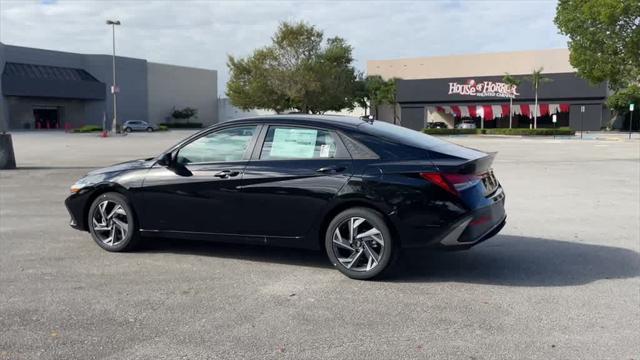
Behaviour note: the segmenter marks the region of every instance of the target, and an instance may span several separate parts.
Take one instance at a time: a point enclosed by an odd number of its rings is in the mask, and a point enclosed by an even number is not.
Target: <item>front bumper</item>
[[[69,224],[72,228],[83,231],[88,231],[88,227],[86,221],[86,217],[85,215],[88,209],[86,207],[87,201],[90,194],[81,192],[80,193],[71,195],[65,199],[65,205],[69,214],[71,219]]]

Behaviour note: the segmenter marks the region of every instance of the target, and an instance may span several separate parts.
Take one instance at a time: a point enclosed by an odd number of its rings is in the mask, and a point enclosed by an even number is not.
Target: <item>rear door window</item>
[[[294,159],[321,159],[344,158],[345,154],[333,133],[327,130],[322,129],[276,125],[269,127],[260,154],[260,159],[267,160]]]

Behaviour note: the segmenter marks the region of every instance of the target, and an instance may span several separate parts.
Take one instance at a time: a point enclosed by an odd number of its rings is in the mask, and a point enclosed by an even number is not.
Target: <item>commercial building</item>
[[[533,125],[534,113],[538,114],[537,127],[569,126],[577,130],[599,130],[606,125],[612,115],[605,105],[608,91],[605,83],[594,85],[579,77],[569,63],[569,51],[565,49],[512,52],[405,59],[367,61],[368,75],[379,75],[386,79],[397,78],[397,99],[401,124],[412,129],[422,129],[430,122],[444,122],[449,127],[457,126],[461,121],[474,122],[478,128],[510,127],[508,114],[512,114],[512,127],[529,127]],[[548,79],[538,89],[538,107],[535,109],[535,92],[529,77],[534,69],[543,68],[543,76]],[[516,86],[505,84],[503,78],[506,72],[512,75],[521,82]],[[557,124],[552,123],[552,114],[556,114]],[[514,106],[509,106],[511,98]]]
[[[113,114],[112,77],[112,57],[108,55],[88,55],[0,44],[0,129],[42,129],[73,128],[88,124],[101,126],[104,119],[110,125]],[[192,107],[198,110],[198,121],[208,125],[218,122],[217,103],[217,71],[153,63],[146,60],[117,56],[116,63],[117,118],[119,123],[128,120],[145,120],[155,123],[168,121],[174,108]]]

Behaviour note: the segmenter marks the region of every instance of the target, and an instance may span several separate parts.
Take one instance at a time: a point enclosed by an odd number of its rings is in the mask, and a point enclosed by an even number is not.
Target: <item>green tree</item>
[[[559,0],[557,7],[557,12],[554,20],[561,33],[569,37],[570,61],[581,76],[595,83],[607,81],[613,90],[618,90],[640,81],[640,28],[640,2],[636,0]]]
[[[610,89],[614,92],[613,99],[608,101],[608,106],[617,113],[628,111],[628,103],[620,107],[619,99],[625,99],[631,94],[638,94],[638,88],[640,81],[640,1],[636,0],[559,0],[557,7],[557,13],[554,21],[561,33],[569,37],[570,62],[578,71],[579,75],[593,83],[600,83],[606,80]],[[616,96],[619,91],[622,95]]]
[[[629,110],[629,105],[634,103],[637,107],[640,103],[640,86],[633,84],[621,90],[610,96],[607,100],[607,104],[609,108],[618,112],[622,113]]]
[[[227,92],[232,104],[246,110],[254,108],[271,109],[280,113],[290,108],[306,113],[322,113],[328,111],[339,111],[345,108],[353,108],[355,92],[356,72],[352,65],[352,49],[343,38],[335,37],[323,41],[323,33],[314,27],[303,22],[292,23],[281,23],[269,46],[256,50],[246,58],[236,58],[230,55],[227,63],[231,75],[227,87]]]
[[[379,105],[392,105],[394,113],[393,118],[394,125],[397,121],[397,117],[395,105],[396,103],[396,83],[398,79],[394,78],[385,81],[381,76],[376,75],[372,75],[359,79],[357,86],[356,94],[354,102],[365,109],[365,116],[367,108],[371,112],[372,106],[376,116],[379,114]]]
[[[506,74],[503,77],[503,82],[513,87],[517,87],[521,84],[521,80],[508,73],[504,73]],[[510,104],[509,105],[509,128],[512,128],[513,102],[513,96],[510,96],[509,99]]]
[[[538,92],[541,87],[543,83],[552,81],[552,79],[548,78],[543,75],[543,67],[533,70],[531,75],[526,79],[531,82],[532,87],[534,91],[535,100],[534,105],[534,120],[533,129],[537,129],[538,106]]]
[[[635,104],[636,108],[640,105],[640,85],[633,84],[620,90],[608,97],[607,102],[607,106],[618,114],[627,114],[629,111],[629,104]],[[622,123],[622,129],[628,128],[631,129],[633,125],[630,121],[628,125],[625,125],[626,121],[625,119]],[[637,124],[639,120],[637,120],[640,116],[636,116],[633,122]],[[640,111],[636,110],[636,114],[640,113]]]

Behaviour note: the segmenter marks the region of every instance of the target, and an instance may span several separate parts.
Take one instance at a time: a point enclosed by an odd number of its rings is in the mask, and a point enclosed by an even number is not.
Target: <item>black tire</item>
[[[337,269],[349,278],[361,280],[365,280],[380,276],[389,269],[395,260],[397,251],[395,242],[383,216],[378,212],[372,209],[361,207],[355,207],[344,211],[335,216],[329,224],[325,234],[325,248],[330,261]],[[378,230],[382,237],[384,244],[381,248],[381,252],[377,264],[369,270],[354,270],[349,268],[338,259],[337,249],[341,246],[335,246],[333,241],[336,230],[339,226],[344,226],[352,218],[360,218],[365,219],[368,225]],[[377,245],[373,241],[369,240],[371,244]],[[363,250],[362,245],[359,249]],[[356,245],[352,248],[356,249]],[[348,252],[352,250],[344,250]]]
[[[153,132],[154,131],[152,127],[148,127],[147,130],[147,132]]]
[[[131,128],[127,127],[123,130],[127,133],[129,133],[133,130]]]
[[[109,192],[100,195],[95,199],[90,207],[87,218],[89,230],[95,242],[102,248],[111,252],[118,252],[131,251],[138,245],[140,238],[135,217],[131,207],[128,202],[125,196],[119,193],[113,192]],[[120,225],[126,217],[126,236],[122,237],[120,231],[115,237],[120,236],[117,242],[111,245],[103,240],[109,232],[105,230],[99,231],[93,222],[94,216],[101,217],[99,207],[103,202],[107,202],[107,206],[114,204],[111,208],[107,208],[107,211],[112,210],[117,205],[121,206],[126,215],[119,214],[113,215],[121,218]],[[112,221],[111,227],[115,227]]]

